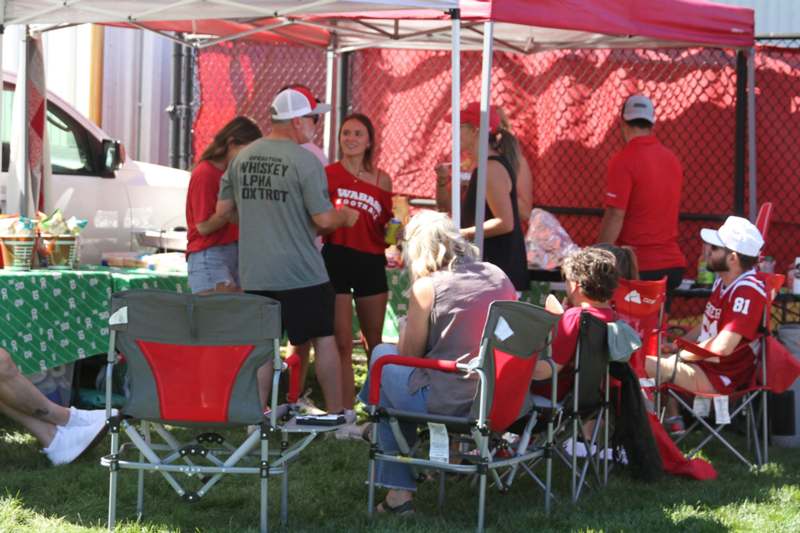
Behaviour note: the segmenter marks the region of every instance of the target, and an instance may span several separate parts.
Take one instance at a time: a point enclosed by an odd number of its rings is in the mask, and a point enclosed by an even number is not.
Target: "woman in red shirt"
[[[206,148],[192,172],[187,194],[186,215],[188,230],[187,260],[188,264],[188,282],[193,293],[238,290],[238,226],[214,214],[222,175],[229,164],[243,147],[262,136],[260,129],[250,118],[238,116],[225,125],[215,136],[211,144]]]
[[[368,117],[356,113],[345,117],[339,130],[340,160],[326,167],[330,199],[336,205],[346,205],[361,212],[354,227],[339,229],[324,237],[322,253],[332,284],[336,290],[335,335],[341,359],[343,403],[346,409],[353,409],[355,391],[352,364],[352,312],[353,298],[368,356],[381,339],[388,294],[385,267],[385,228],[392,215],[391,179],[386,173],[376,168],[373,162],[375,147],[375,130]]]

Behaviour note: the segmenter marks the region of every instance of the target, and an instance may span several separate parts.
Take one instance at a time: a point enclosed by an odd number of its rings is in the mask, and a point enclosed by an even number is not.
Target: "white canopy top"
[[[413,8],[444,10],[458,7],[458,0],[0,0],[0,24],[60,24],[118,22],[135,22],[181,20],[196,20],[277,17],[293,14],[336,13],[363,11],[400,10]]]

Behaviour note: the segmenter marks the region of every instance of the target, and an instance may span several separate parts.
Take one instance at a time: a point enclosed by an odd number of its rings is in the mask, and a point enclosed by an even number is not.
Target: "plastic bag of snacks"
[[[49,268],[60,269],[66,269],[73,268],[77,260],[78,243],[77,238],[81,230],[86,227],[88,221],[72,217],[66,221],[60,210],[58,209],[49,216],[40,217],[38,224],[40,239],[38,250],[40,262]]]
[[[528,267],[544,269],[554,269],[560,266],[563,259],[568,253],[577,248],[569,236],[553,214],[535,207],[531,212],[530,221],[525,240],[527,252]]]

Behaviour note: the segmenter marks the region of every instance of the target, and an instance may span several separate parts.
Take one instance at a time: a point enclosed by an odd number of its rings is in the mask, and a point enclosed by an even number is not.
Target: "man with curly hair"
[[[552,346],[552,359],[556,363],[557,381],[557,396],[560,401],[571,390],[574,376],[574,361],[580,326],[580,314],[585,311],[608,323],[615,320],[615,314],[610,304],[610,300],[618,284],[619,275],[617,270],[615,257],[610,251],[592,247],[588,247],[573,252],[566,257],[562,265],[566,283],[567,299],[569,307],[565,310],[553,295],[549,296],[546,305],[548,311],[562,315],[557,327]],[[534,394],[550,398],[551,392],[551,367],[543,361],[538,361],[534,371],[534,380],[530,390]]]

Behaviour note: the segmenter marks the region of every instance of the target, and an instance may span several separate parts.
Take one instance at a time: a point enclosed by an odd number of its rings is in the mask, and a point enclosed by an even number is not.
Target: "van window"
[[[50,155],[53,174],[96,175],[95,166],[95,159],[92,155],[88,132],[64,111],[52,103],[48,101],[46,119],[46,130],[50,145]],[[11,132],[13,97],[13,90],[6,88],[3,92],[2,104],[3,108],[2,151],[2,171],[8,171]]]

